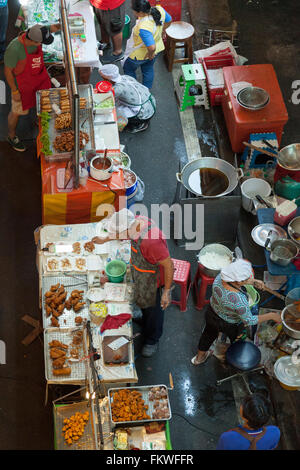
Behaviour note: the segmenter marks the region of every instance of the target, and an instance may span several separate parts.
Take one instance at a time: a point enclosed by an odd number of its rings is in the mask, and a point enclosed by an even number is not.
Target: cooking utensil
[[[270,203],[264,200],[262,196],[258,195],[255,196],[255,197],[258,201],[259,202],[264,205],[268,208],[273,208],[273,205]]]
[[[249,110],[256,111],[263,109],[270,101],[270,97],[267,91],[258,87],[251,86],[241,89],[238,93],[236,98],[240,106],[244,108]]]
[[[287,388],[291,390],[296,390],[300,389],[300,370],[299,365],[293,364],[291,356],[290,355],[281,357],[275,362],[274,367],[274,373],[276,377],[284,388]]]
[[[235,342],[227,349],[226,354],[226,359],[229,364],[235,367],[240,370],[250,370],[258,366],[260,362],[261,358],[261,354],[260,349],[251,342],[239,340]]]
[[[299,246],[300,246],[300,217],[298,216],[291,220],[289,224],[288,225],[288,233],[294,242]]]
[[[228,262],[229,265],[233,260],[233,253],[225,246],[221,244],[209,244],[202,248],[199,253],[197,257],[198,261],[198,264],[203,273],[209,277],[216,277],[219,273],[221,269],[213,269],[203,264],[200,259],[202,256],[208,253],[213,253],[225,256],[228,256],[229,261]]]
[[[220,197],[231,193],[236,187],[238,185],[239,179],[243,177],[243,173],[242,169],[236,168],[227,162],[218,158],[212,157],[204,157],[202,158],[196,159],[186,164],[180,173],[176,173],[177,182],[178,181],[183,184],[188,191],[201,197],[212,198]],[[214,169],[218,170],[226,176],[227,176],[229,183],[227,189],[222,193],[212,196],[202,196],[200,185],[200,169],[205,169]]]
[[[247,142],[243,142],[244,145],[254,150],[256,150],[262,153],[272,157],[276,157],[279,165],[284,168],[291,171],[300,171],[300,143],[291,144],[285,147],[278,151],[272,146],[272,147],[276,153],[269,152],[268,150],[261,148]]]
[[[73,164],[71,160],[69,160],[66,165],[65,169],[64,182],[64,188],[65,190],[73,176]]]
[[[297,330],[292,327],[287,323],[286,316],[287,313],[292,315],[292,313],[289,308],[289,306],[287,306],[282,310],[281,317],[283,328],[286,334],[291,337],[295,339],[300,339],[300,330]]]
[[[299,250],[295,244],[291,240],[285,239],[279,239],[272,242],[270,249],[270,259],[275,263],[281,266],[286,266],[290,264],[290,262],[298,256]]]
[[[252,229],[251,236],[254,241],[259,245],[263,247],[265,246],[266,241],[269,236],[271,229],[273,233],[272,236],[272,241],[275,241],[275,239],[283,238],[287,238],[287,234],[285,230],[281,227],[277,225],[269,223],[265,223],[267,224],[260,224],[256,226]]]

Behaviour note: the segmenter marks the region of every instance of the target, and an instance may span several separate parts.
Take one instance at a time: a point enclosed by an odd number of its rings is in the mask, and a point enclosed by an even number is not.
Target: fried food
[[[112,416],[113,422],[133,421],[146,420],[151,418],[147,413],[148,408],[145,404],[141,393],[135,390],[121,389],[114,393],[113,394],[113,400],[111,406]]]
[[[73,252],[76,254],[80,254],[81,252],[81,244],[78,242],[74,242],[72,246],[73,246]]]
[[[75,262],[76,268],[80,270],[84,270],[86,266],[86,260],[83,258],[77,258]]]
[[[48,305],[46,305],[45,308],[46,312],[46,316],[48,317],[52,314],[52,310],[50,306]]]
[[[95,247],[94,243],[92,242],[86,242],[84,245],[84,249],[87,251],[92,253],[94,251]]]
[[[50,349],[50,358],[52,359],[56,359],[64,357],[66,357],[66,351],[64,351],[55,347]]]
[[[79,440],[84,433],[85,427],[89,419],[89,412],[87,411],[84,413],[77,412],[69,418],[64,419],[64,426],[62,430],[62,434],[64,437],[66,444],[71,445],[75,441]]]
[[[63,368],[57,369],[53,369],[53,375],[56,376],[66,376],[71,374],[71,368],[69,367],[65,367]]]
[[[80,302],[76,303],[74,306],[73,304],[73,308],[74,312],[77,312],[82,309],[85,304],[85,302]]]
[[[63,113],[56,118],[55,123],[55,129],[60,129],[58,130],[70,128],[72,123],[72,118],[70,113],[68,112],[64,113]]]
[[[68,349],[68,345],[65,344],[57,340],[52,340],[49,344],[50,348],[61,348],[66,350]]]
[[[76,318],[75,316],[75,321],[76,325],[80,325],[83,321],[83,318],[81,316],[77,316]]]
[[[53,145],[56,150],[60,152],[68,152],[73,150],[74,146],[74,131],[70,131],[68,132],[64,132],[60,135],[56,136]],[[80,149],[82,150],[86,144],[87,143],[89,142],[89,137],[87,133],[82,131],[80,131]]]
[[[57,319],[53,316],[51,318],[51,326],[55,327],[59,327],[59,323]]]
[[[64,357],[63,357],[53,360],[52,364],[54,369],[59,369],[63,368],[64,364],[65,366],[66,358]]]

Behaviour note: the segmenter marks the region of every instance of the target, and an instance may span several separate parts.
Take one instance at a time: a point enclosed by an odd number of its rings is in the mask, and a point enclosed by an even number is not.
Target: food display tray
[[[108,390],[109,406],[110,417],[111,421],[114,425],[133,424],[146,423],[154,421],[158,422],[159,421],[169,421],[172,417],[171,409],[170,404],[168,390],[167,386],[163,384],[153,385],[143,386],[135,387],[137,386],[131,387],[111,388]],[[152,417],[154,409],[153,405],[153,401],[150,401],[148,397],[149,391],[154,387],[165,387],[167,394],[167,398],[169,413],[169,417],[160,419],[154,418],[145,420],[129,421],[114,421],[112,418],[112,414],[111,405],[113,401],[112,393],[122,390],[138,391],[142,393],[142,398],[144,401],[145,405],[148,405],[147,413]]]
[[[83,340],[80,349],[80,359],[87,356],[87,350],[85,332],[83,328],[78,327],[76,328],[48,328],[44,329],[44,349],[45,371],[45,376],[48,383],[57,384],[81,384],[85,382],[87,377],[86,360],[80,360],[77,362],[71,362],[67,365],[71,368],[71,374],[68,376],[54,376],[52,370],[52,361],[50,357],[50,350],[49,343],[54,340],[57,340],[67,345],[71,345],[74,332],[79,330],[83,331]]]
[[[54,256],[51,258],[50,256],[46,261],[46,271],[49,273],[66,271],[67,272],[74,272],[72,271],[79,273],[86,272],[87,270],[87,262],[86,257],[82,256],[66,254],[64,255]],[[81,259],[84,261],[84,265],[82,269],[79,269],[76,265],[76,261],[77,259]],[[49,264],[52,260],[53,259],[56,263],[57,261],[57,269],[51,269],[49,268]],[[69,261],[70,267],[67,268],[63,266],[63,262],[65,258]]]
[[[86,132],[89,136],[89,141],[85,146],[83,150],[86,151],[95,149],[95,140],[93,118],[93,108],[92,89],[92,85],[79,85],[78,90],[80,98],[86,98],[86,105],[85,109],[79,109],[79,130]],[[46,161],[54,161],[65,160],[71,157],[74,151],[68,152],[59,152],[53,147],[53,143],[56,137],[64,132],[72,130],[71,128],[67,129],[55,129],[55,120],[57,116],[53,110],[47,113],[50,115],[48,134],[50,141],[50,148],[52,155],[45,156]],[[56,104],[59,108],[60,98],[60,91],[67,88],[51,88],[49,91],[49,96],[51,104]],[[41,93],[39,90],[36,95],[37,106],[36,104],[37,114],[41,114]],[[72,115],[71,109],[70,111]]]
[[[68,294],[67,299],[71,293],[74,289],[83,290],[83,302],[86,302],[86,304],[82,309],[75,313],[72,308],[70,311],[65,308],[62,315],[58,317],[58,320],[61,328],[69,328],[76,327],[75,320],[75,316],[80,316],[84,319],[88,319],[89,317],[88,303],[86,298],[87,290],[88,292],[87,276],[85,275],[77,274],[76,277],[66,276],[43,276],[42,281],[42,306],[43,328],[51,328],[51,316],[47,317],[45,307],[45,293],[50,290],[51,286],[59,283],[63,285]]]
[[[98,450],[98,442],[97,431],[95,427],[95,413],[94,406],[88,406],[91,404],[87,401],[70,404],[54,404],[53,414],[54,414],[55,443],[55,450]],[[64,420],[69,418],[77,412],[83,413],[89,411],[90,415],[83,434],[78,441],[73,442],[70,446],[65,441],[62,429],[65,425]]]

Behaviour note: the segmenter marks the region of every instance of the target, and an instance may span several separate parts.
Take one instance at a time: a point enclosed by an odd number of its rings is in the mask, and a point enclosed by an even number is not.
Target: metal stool
[[[191,24],[181,21],[176,21],[171,24],[166,30],[166,39],[165,58],[169,72],[171,72],[173,67],[173,63],[193,63],[193,49],[192,40],[195,31],[193,26]],[[185,54],[184,58],[175,59],[175,50],[185,48]]]
[[[204,274],[198,264],[198,267],[193,283],[194,290],[196,290],[196,309],[201,310],[202,310],[205,305],[209,303],[210,299],[206,299],[206,294],[208,286],[213,284],[213,283],[215,279],[216,278],[210,277]],[[200,288],[199,285],[199,280],[200,282]]]
[[[180,300],[172,300],[172,303],[179,305],[182,312],[186,311],[187,307],[187,301],[191,285],[190,263],[186,261],[174,259],[172,258],[173,263],[174,267],[174,273],[173,282],[180,286]]]
[[[253,372],[264,370],[264,366],[258,366],[260,362],[261,358],[261,353],[258,347],[249,341],[236,341],[227,349],[226,354],[226,359],[227,363],[239,371],[234,374],[225,378],[217,381],[217,385],[221,385],[222,383],[232,379],[236,377],[241,377],[246,385],[247,389],[250,394],[252,393],[249,387],[249,385],[244,376]]]

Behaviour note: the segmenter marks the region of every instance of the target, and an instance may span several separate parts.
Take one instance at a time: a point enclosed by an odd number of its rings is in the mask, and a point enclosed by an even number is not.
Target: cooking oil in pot
[[[229,180],[227,176],[221,171],[217,169],[213,168],[201,168],[195,171],[190,175],[188,183],[192,191],[204,196],[216,196],[226,191],[229,185]]]

